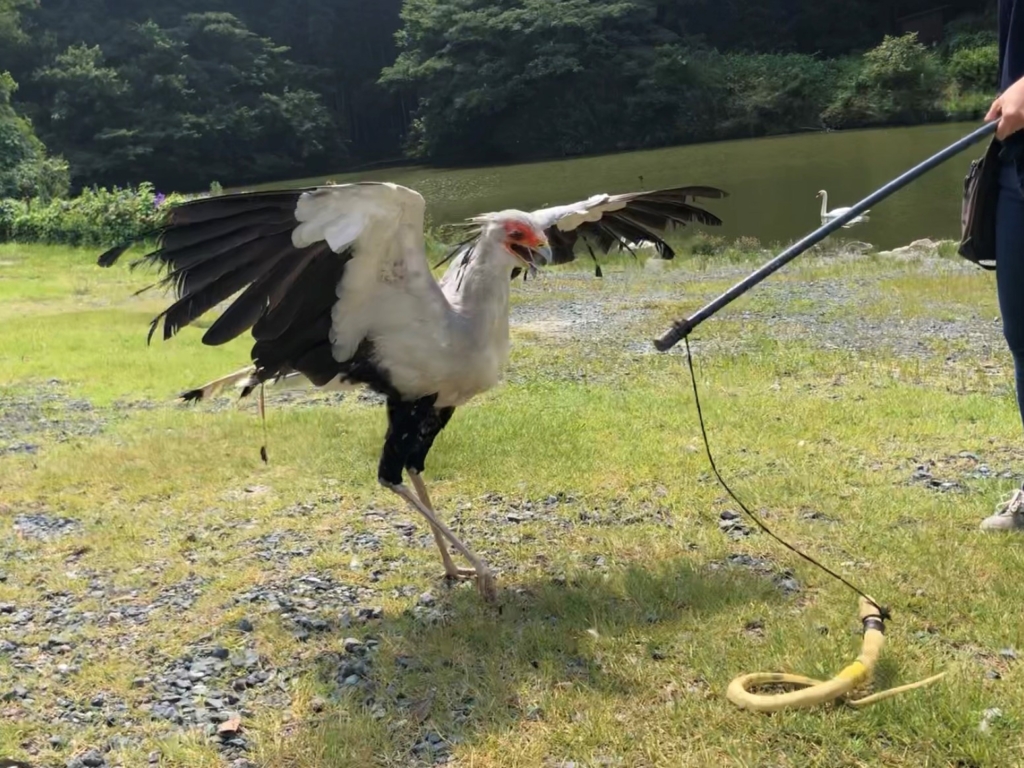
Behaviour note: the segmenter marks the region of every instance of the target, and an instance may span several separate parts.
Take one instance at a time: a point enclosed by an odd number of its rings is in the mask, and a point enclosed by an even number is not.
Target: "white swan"
[[[821,189],[816,196],[822,199],[820,215],[822,224],[824,224],[843,215],[851,209],[848,206],[835,209],[831,211],[827,211],[827,192]],[[870,208],[862,214],[852,219],[842,226],[847,229],[854,224],[869,221],[868,215]]]

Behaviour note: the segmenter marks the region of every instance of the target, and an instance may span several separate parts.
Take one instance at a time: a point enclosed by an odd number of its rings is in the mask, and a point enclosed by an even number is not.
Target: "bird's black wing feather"
[[[223,345],[251,329],[256,342],[251,353],[261,381],[296,370],[315,383],[325,383],[338,374],[339,364],[330,356],[330,318],[346,263],[351,259],[351,249],[336,254],[322,241],[300,249],[293,245],[291,233],[298,223],[294,215],[298,199],[307,189],[281,191],[231,194],[193,200],[170,208],[158,230],[148,234],[156,239],[159,247],[131,265],[152,264],[164,269],[165,276],[151,287],[173,288],[175,301],[152,321],[150,339],[163,321],[163,339],[169,339],[215,306],[239,294],[202,337],[204,345]],[[98,265],[111,268],[134,243],[129,241],[107,251],[99,258]]]
[[[676,254],[661,234],[674,227],[694,223],[710,226],[719,226],[722,222],[719,217],[693,203],[698,198],[721,198],[727,196],[726,192],[710,186],[688,186],[647,192],[631,193],[534,211],[533,215],[542,222],[552,250],[554,264],[561,264],[573,261],[576,257],[576,246],[581,238],[590,247],[606,253],[616,246],[623,250],[630,250],[629,242],[649,241],[653,244],[662,259],[671,259]],[[607,207],[596,221],[573,222],[573,216],[600,210]]]

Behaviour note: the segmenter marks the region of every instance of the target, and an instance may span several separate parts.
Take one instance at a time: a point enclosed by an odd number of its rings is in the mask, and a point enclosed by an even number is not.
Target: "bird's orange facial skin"
[[[534,227],[524,222],[516,221],[508,221],[504,225],[506,235],[505,244],[506,249],[527,265],[533,265],[532,253],[534,249],[547,247],[546,238],[535,230]]]
[[[544,238],[535,231],[533,227],[523,222],[511,221],[505,223],[506,238],[509,244],[520,244],[530,248],[541,246],[546,244]]]

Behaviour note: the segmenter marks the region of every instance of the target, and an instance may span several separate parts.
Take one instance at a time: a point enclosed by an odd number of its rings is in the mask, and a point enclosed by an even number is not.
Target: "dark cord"
[[[686,354],[700,426],[707,457],[711,467],[718,481],[728,494],[748,517],[765,533],[788,549],[842,583],[878,609],[881,618],[886,619],[891,618],[888,609],[879,605],[862,591],[847,580],[816,560],[797,549],[775,534],[755,515],[744,504],[729,487],[717,469],[711,450],[703,416],[689,342],[689,337],[685,335],[683,339],[685,346]]]

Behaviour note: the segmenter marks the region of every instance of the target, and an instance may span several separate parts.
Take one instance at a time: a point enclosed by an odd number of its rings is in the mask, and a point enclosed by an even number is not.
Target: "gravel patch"
[[[733,510],[725,510],[720,513],[719,520],[719,529],[732,540],[738,540],[751,535],[754,531],[744,520],[740,514]]]
[[[98,436],[115,416],[114,412],[95,408],[89,401],[70,397],[59,380],[53,379],[44,384],[27,387],[6,387],[0,390],[0,456],[37,453],[46,441],[66,442],[74,438]]]
[[[383,610],[375,604],[379,594],[363,586],[341,583],[332,573],[318,572],[281,580],[243,592],[233,598],[234,605],[263,606],[268,614],[277,614],[298,641],[306,641],[314,634],[333,633],[349,628],[355,623],[364,623],[382,618]]]
[[[281,531],[264,535],[248,542],[255,547],[252,557],[265,562],[278,562],[286,560],[309,557],[316,550],[308,535],[294,531]]]
[[[518,330],[531,331],[562,340],[586,343],[601,342],[620,339],[625,329],[648,318],[652,314],[650,310],[639,308],[620,308],[624,298],[613,293],[611,297],[605,299],[592,296],[577,300],[553,300],[524,302],[514,305],[510,312],[510,326]]]
[[[41,513],[17,514],[13,519],[13,527],[16,534],[25,538],[46,541],[79,531],[81,527],[78,521],[69,518]]]
[[[956,480],[949,480],[934,476],[931,469],[926,465],[919,465],[914,471],[911,476],[909,482],[915,484],[921,484],[927,488],[941,493],[962,492],[967,491],[962,483]]]
[[[580,527],[621,527],[645,524],[650,524],[673,528],[674,522],[669,509],[656,503],[620,498],[609,500],[599,507],[591,505],[570,494],[561,492],[534,499],[509,499],[497,493],[488,493],[481,501],[489,507],[483,515],[486,529],[516,527],[529,522],[538,522],[565,530]]]
[[[244,733],[244,722],[254,716],[254,706],[284,708],[290,704],[290,674],[273,666],[251,646],[232,652],[220,645],[195,648],[164,665],[158,674],[133,680],[133,687],[147,689],[147,698],[138,708],[152,719],[186,730],[198,730],[217,746],[228,760],[237,760],[249,751],[251,745]]]
[[[861,311],[837,312],[837,308],[857,309],[875,301],[879,282],[888,276],[884,274],[876,277],[850,276],[840,281],[833,278],[792,280],[768,278],[746,295],[755,307],[740,309],[738,304],[732,304],[717,317],[749,327],[767,329],[773,341],[800,341],[820,349],[861,353],[885,352],[905,358],[923,359],[934,357],[936,344],[954,345],[973,350],[971,356],[1004,348],[1000,322],[955,304],[949,320],[932,317],[864,316]],[[669,328],[650,328],[652,312],[639,306],[622,308],[626,304],[652,300],[673,302],[702,290],[702,283],[726,281],[737,282],[751,273],[756,266],[728,264],[697,272],[689,269],[664,272],[643,291],[619,290],[618,286],[637,285],[637,277],[615,273],[605,275],[603,282],[614,287],[604,295],[575,299],[546,298],[542,289],[518,287],[531,299],[512,308],[512,324],[559,340],[574,341],[586,347],[597,344],[607,350],[617,348],[630,355],[659,354],[649,339]],[[715,332],[697,333],[690,341],[695,353],[736,354],[754,349],[755,339],[721,338]],[[921,271],[929,273],[972,274],[977,268],[948,259],[926,257],[914,260]],[[839,260],[853,262],[864,257],[854,254]],[[834,262],[838,259],[817,257],[820,263]],[[593,275],[577,275],[578,280],[593,280]],[[680,344],[671,353],[683,354]],[[951,363],[963,355],[953,352]],[[570,276],[559,274],[559,280],[564,282]],[[893,276],[905,273],[894,269]]]
[[[971,484],[981,482],[1011,482],[1019,484],[1024,480],[1024,473],[1010,466],[1019,467],[1024,459],[1018,451],[996,452],[988,459],[984,459],[978,454],[968,451],[963,451],[956,454],[916,462],[906,481],[907,485],[918,485],[930,490],[941,493],[967,493]],[[1005,465],[999,469],[997,462]]]
[[[713,570],[719,570],[725,568],[738,568],[750,571],[760,577],[768,579],[786,596],[793,596],[802,591],[802,587],[790,569],[781,570],[770,560],[741,553],[728,555],[724,562],[720,561],[712,561],[708,566]]]

